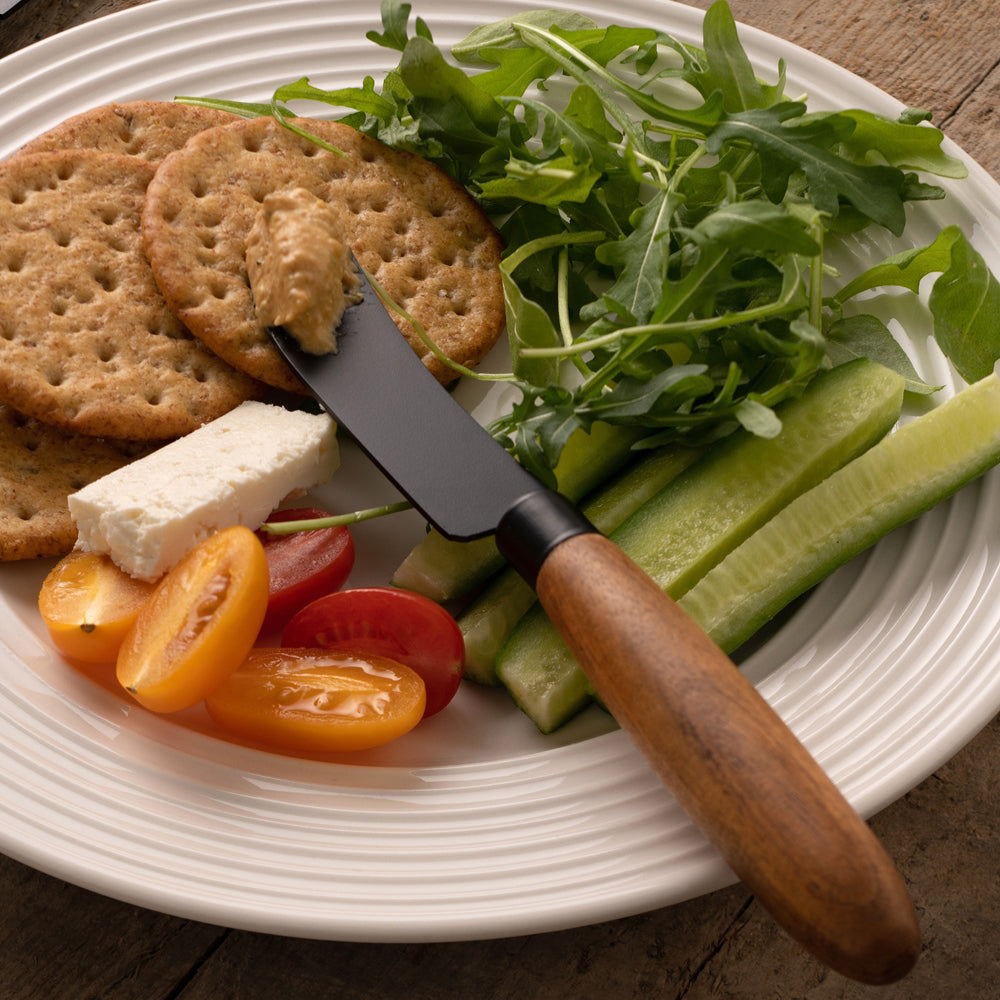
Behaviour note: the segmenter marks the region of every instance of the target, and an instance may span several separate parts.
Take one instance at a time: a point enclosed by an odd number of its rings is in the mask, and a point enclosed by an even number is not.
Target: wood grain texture
[[[901,869],[916,904],[925,944],[921,958],[907,979],[888,987],[867,987],[830,972],[791,941],[741,884],[661,910],[573,930],[493,941],[422,945],[365,945],[291,939],[217,928],[108,900],[0,856],[0,997],[9,1000],[389,1000],[619,1000],[644,997],[720,1000],[994,1000],[1000,978],[1000,719],[996,719],[962,751],[914,790],[872,819],[871,825]],[[936,122],[969,154],[1000,178],[1000,5],[994,0],[731,0],[737,19],[795,42],[840,64],[907,103],[934,109]],[[139,5],[135,0],[27,0],[0,21],[0,56],[97,16]],[[711,0],[690,0],[704,10]]]
[[[557,546],[542,564],[536,584],[539,600],[602,699],[661,779],[751,892],[796,940],[835,970],[867,984],[894,982],[910,971],[919,951],[919,928],[906,888],[883,848],[832,783],[755,689],[696,625],[609,540],[598,534],[581,534]]]

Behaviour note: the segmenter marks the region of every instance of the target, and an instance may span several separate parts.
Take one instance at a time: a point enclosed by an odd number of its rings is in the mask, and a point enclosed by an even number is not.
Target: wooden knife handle
[[[920,934],[913,906],[900,875],[873,833],[764,699],[705,633],[609,540],[593,532],[573,536],[552,548],[537,573],[538,598],[609,710],[689,815],[719,850],[726,862],[793,938],[836,971],[865,983],[880,984],[899,980],[913,966],[920,949]]]

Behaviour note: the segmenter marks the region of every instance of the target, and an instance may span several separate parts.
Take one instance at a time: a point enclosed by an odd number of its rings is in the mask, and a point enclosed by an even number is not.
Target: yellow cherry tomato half
[[[246,527],[236,526],[220,530],[194,548],[160,580],[124,641],[118,655],[116,671],[119,682],[141,704],[156,712],[178,711],[196,704],[217,687],[246,657],[261,628],[268,602],[269,582],[266,557],[260,540]]]
[[[118,567],[105,555],[73,551],[59,561],[44,580],[38,598],[39,612],[57,649],[68,658],[90,664],[114,664],[123,640],[152,591],[155,584],[134,579]]]
[[[300,648],[258,649],[205,700],[209,714],[220,727],[243,738],[280,750],[314,753],[366,750],[392,741],[412,729],[423,718],[426,694],[423,680],[414,670],[386,657]]]

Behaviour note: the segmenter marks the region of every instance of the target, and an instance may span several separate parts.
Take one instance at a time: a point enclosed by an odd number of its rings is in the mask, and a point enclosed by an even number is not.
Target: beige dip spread
[[[270,193],[265,197],[247,240],[246,265],[259,319],[267,326],[281,326],[297,340],[304,350],[317,355],[336,351],[336,329],[347,306],[356,301],[360,282],[343,235],[344,228],[336,209],[304,188],[298,187]]]

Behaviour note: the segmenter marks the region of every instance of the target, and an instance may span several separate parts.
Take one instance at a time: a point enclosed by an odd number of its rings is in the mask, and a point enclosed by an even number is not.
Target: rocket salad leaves
[[[846,314],[845,305],[862,292],[891,285],[915,290],[922,277],[937,274],[929,297],[938,343],[963,377],[972,382],[990,371],[1000,351],[1000,285],[960,230],[950,226],[930,246],[904,251],[828,294],[824,248],[839,235],[877,226],[898,237],[905,228],[907,203],[942,198],[943,190],[920,175],[960,178],[966,168],[941,149],[942,134],[914,109],[894,121],[863,110],[810,112],[804,102],[786,97],[782,63],[772,84],[759,79],[740,43],[730,8],[720,0],[705,14],[703,47],[697,48],[651,27],[599,26],[577,12],[524,12],[479,28],[445,55],[420,17],[409,31],[410,4],[382,0],[382,32],[369,31],[368,39],[401,55],[379,88],[370,77],[359,86],[324,92],[305,79],[278,88],[269,104],[252,105],[188,98],[248,115],[270,113],[287,123],[290,101],[317,101],[349,112],[341,119],[388,144],[428,157],[467,187],[496,221],[508,247],[502,267],[513,372],[523,398],[490,429],[533,471],[547,481],[567,438],[597,420],[638,425],[646,432],[639,446],[716,439],[740,425],[767,437],[781,429],[772,407],[799,392],[821,368],[861,353],[903,372],[912,391],[928,391],[887,329],[874,316]]]

